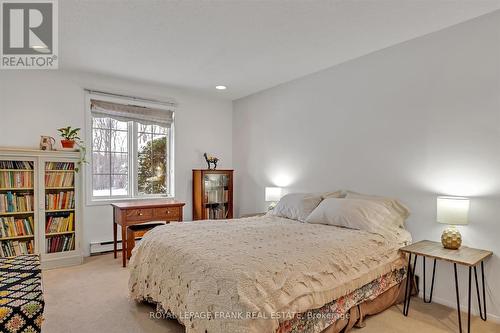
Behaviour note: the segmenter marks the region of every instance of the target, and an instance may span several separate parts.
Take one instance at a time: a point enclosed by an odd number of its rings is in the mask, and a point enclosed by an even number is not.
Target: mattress
[[[145,300],[155,302],[175,316],[186,328],[186,332],[275,333],[281,323],[309,310],[319,308],[362,287],[386,274],[400,269],[405,266],[405,260],[397,250],[410,241],[410,234],[401,228],[396,238],[392,235],[383,235],[325,225],[301,223],[297,221],[267,215],[262,217],[217,221],[206,221],[187,223],[176,223],[156,228],[146,234],[139,246],[134,249],[130,264],[129,286],[131,297],[140,301]]]

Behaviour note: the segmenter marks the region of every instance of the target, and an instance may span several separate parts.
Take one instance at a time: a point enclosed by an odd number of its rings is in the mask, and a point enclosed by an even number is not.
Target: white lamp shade
[[[265,201],[270,202],[275,202],[280,200],[282,196],[282,188],[278,187],[266,187],[265,190]]]
[[[463,225],[468,224],[468,219],[470,203],[469,199],[461,197],[437,197],[437,222],[445,224],[454,225]]]

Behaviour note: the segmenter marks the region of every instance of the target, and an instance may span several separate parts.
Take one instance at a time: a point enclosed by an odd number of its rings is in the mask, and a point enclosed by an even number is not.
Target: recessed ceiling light
[[[215,88],[218,90],[225,90],[228,88],[226,86],[222,85],[217,85]]]

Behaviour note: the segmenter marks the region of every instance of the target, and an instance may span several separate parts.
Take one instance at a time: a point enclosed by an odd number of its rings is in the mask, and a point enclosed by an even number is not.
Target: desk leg
[[[122,263],[123,267],[126,267],[127,255],[127,241],[126,230],[126,226],[121,225],[122,241]]]
[[[117,256],[117,226],[115,218],[115,212],[113,208],[113,249],[114,257],[116,260]]]

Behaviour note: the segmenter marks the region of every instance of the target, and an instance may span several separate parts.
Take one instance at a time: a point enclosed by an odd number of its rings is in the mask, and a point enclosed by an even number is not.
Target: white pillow
[[[353,192],[348,191],[346,197],[348,199],[359,199],[368,200],[379,203],[385,206],[391,213],[392,219],[392,223],[396,226],[401,228],[405,228],[405,220],[409,217],[410,213],[408,208],[398,200],[390,198],[370,195],[361,194]]]
[[[384,205],[374,201],[359,199],[328,198],[323,200],[315,210],[307,217],[306,222],[314,224],[323,224],[349,228],[384,234],[384,230],[394,229],[391,212]]]
[[[274,209],[268,213],[271,215],[297,220],[304,222],[308,216],[318,205],[321,201],[323,197],[319,194],[303,193],[293,193],[283,196]]]

